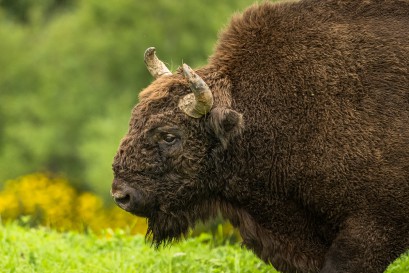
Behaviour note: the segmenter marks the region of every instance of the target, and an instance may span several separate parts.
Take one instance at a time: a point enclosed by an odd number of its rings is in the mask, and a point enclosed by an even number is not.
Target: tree
[[[66,4],[70,1],[50,1],[40,7],[30,3],[22,7],[12,1],[1,1],[0,21],[0,99],[3,103],[0,112],[0,166],[8,166],[0,171],[0,182],[33,171],[51,171],[64,174],[72,181],[77,181],[77,187],[94,190],[105,197],[109,196],[110,183],[112,179],[111,162],[121,138],[126,132],[131,109],[137,101],[137,92],[153,81],[143,64],[143,53],[147,47],[156,46],[159,56],[174,70],[185,61],[195,68],[205,63],[213,48],[219,30],[228,20],[233,11],[246,6],[251,0],[243,0],[228,4],[221,1],[168,1],[162,0],[146,1],[124,0],[113,1],[89,0]],[[40,18],[35,16],[37,10],[46,15]]]

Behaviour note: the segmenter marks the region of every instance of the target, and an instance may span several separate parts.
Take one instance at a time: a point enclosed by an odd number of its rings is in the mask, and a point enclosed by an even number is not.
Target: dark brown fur
[[[113,192],[126,192],[130,197],[126,210],[149,218],[149,231],[156,245],[178,239],[200,220],[205,221],[220,212],[239,229],[245,244],[264,260],[284,272],[343,272],[347,273],[383,272],[388,264],[409,248],[409,1],[373,0],[325,1],[308,0],[295,3],[255,5],[240,15],[236,15],[221,36],[208,65],[196,71],[210,87],[216,102],[209,114],[199,119],[189,118],[177,106],[180,98],[190,92],[188,85],[179,72],[172,76],[159,78],[140,94],[140,103],[133,110],[129,132],[122,141],[113,165],[115,176]],[[164,140],[166,134],[176,135],[177,139],[172,145]]]

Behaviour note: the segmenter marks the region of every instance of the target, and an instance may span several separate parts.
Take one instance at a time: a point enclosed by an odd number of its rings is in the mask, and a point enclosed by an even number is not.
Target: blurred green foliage
[[[79,1],[57,0],[0,0],[0,183],[24,174],[39,171],[55,172],[65,175],[81,189],[92,190],[106,198],[109,194],[110,183],[112,179],[111,162],[121,138],[126,133],[131,109],[137,101],[137,93],[152,80],[143,63],[143,51],[150,46],[156,46],[159,56],[174,71],[183,61],[195,67],[205,64],[217,39],[217,34],[228,21],[233,12],[243,10],[252,0],[219,1],[215,0],[198,1],[138,0],[87,0]]]

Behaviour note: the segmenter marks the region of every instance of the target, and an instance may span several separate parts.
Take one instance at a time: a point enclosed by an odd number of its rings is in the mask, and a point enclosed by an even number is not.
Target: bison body
[[[283,272],[357,272],[383,272],[388,264],[409,248],[409,2],[404,0],[328,1],[305,0],[300,2],[276,4],[267,3],[253,6],[240,15],[235,16],[221,35],[215,50],[207,65],[195,71],[185,66],[173,74],[165,69],[153,74],[158,78],[140,94],[140,100],[133,110],[128,134],[122,140],[113,164],[114,178],[112,193],[118,205],[134,214],[147,217],[149,221],[149,232],[157,245],[178,239],[199,221],[205,221],[220,212],[240,230],[244,244],[264,260]],[[193,93],[196,100],[192,108],[186,110]]]

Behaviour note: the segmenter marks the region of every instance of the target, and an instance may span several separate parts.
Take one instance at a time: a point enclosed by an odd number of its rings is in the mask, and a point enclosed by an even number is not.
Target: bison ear
[[[244,124],[242,114],[239,113],[231,109],[220,107],[216,107],[211,110],[209,117],[208,124],[210,128],[215,135],[220,141],[224,149],[226,149],[229,143],[236,137],[241,134],[244,127]]]

